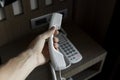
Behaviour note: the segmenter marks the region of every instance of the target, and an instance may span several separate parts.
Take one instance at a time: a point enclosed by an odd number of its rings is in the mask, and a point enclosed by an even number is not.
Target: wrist
[[[28,55],[33,57],[33,60],[36,60],[34,61],[36,65],[36,67],[40,65],[43,65],[46,61],[46,60],[43,54],[35,51],[31,49],[28,49],[27,51]]]
[[[33,67],[37,67],[38,64],[36,58],[37,60],[37,55],[33,53],[34,52],[30,49],[28,49],[21,54],[22,58],[26,59],[25,58],[27,59],[25,60],[31,61],[30,64],[33,64]]]

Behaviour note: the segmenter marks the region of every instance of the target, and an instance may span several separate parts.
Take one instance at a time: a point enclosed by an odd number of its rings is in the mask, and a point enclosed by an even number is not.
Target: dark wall
[[[118,29],[120,26],[120,0],[75,0],[74,3],[74,9],[73,7],[74,12],[73,14],[73,18],[76,24],[85,31],[103,47],[108,51],[108,52],[103,68],[102,72],[98,75],[91,79],[89,80],[120,80],[119,73],[120,75],[120,68],[119,70],[120,64],[120,52],[118,51],[119,49],[119,39],[120,29]]]
[[[103,46],[107,51],[108,52],[107,55],[103,68],[102,72],[98,75],[94,77],[91,79],[89,80],[120,80],[120,59],[119,44],[120,38],[119,40],[120,28],[119,30],[120,24],[120,0],[116,0],[115,7],[113,11],[113,15],[112,16],[109,24],[108,27],[106,35],[104,39],[105,39],[103,45]]]
[[[0,58],[0,65],[1,63],[1,56]]]
[[[107,76],[108,73],[108,79],[111,80],[120,80],[119,74],[120,74],[119,70],[120,71],[119,67],[120,69],[120,56],[119,52],[120,54],[119,49],[119,44],[120,38],[119,40],[120,28],[119,30],[120,24],[120,0],[117,0],[116,5],[114,11],[114,15],[113,13],[112,19],[109,26],[107,34],[104,45],[105,48],[108,52],[107,58],[105,64],[104,70]]]
[[[115,3],[116,0],[74,0],[75,7],[74,8],[74,15],[75,15],[74,17],[75,23],[79,25],[79,27],[83,29],[93,37],[96,41],[102,45],[103,45],[104,39],[105,38],[108,27],[109,24],[112,16]]]
[[[5,6],[6,6],[16,1],[17,0],[5,0]]]

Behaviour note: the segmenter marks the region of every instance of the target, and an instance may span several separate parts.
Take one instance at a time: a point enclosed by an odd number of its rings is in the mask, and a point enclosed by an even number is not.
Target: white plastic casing
[[[51,19],[49,28],[53,27],[57,27],[55,28],[59,29],[61,28],[62,18],[62,14],[58,13],[53,13]]]
[[[67,68],[66,65],[66,64],[63,54],[54,48],[53,37],[55,36],[52,35],[49,39],[49,50],[50,54],[51,62],[53,66],[56,71],[62,70]],[[55,28],[60,29],[62,20],[62,14],[58,13],[53,13],[51,19],[49,28],[53,27],[57,27]]]

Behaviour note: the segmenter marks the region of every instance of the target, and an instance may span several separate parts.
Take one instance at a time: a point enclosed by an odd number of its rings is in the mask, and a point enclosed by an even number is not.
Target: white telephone
[[[53,36],[54,38],[53,34],[49,39],[49,43],[48,41],[49,45],[49,50],[50,54],[51,62],[53,66],[56,71],[62,70],[67,68],[67,64],[66,64],[64,55],[59,51],[54,48],[53,41]],[[62,14],[58,13],[53,13],[52,16],[50,23],[50,24],[49,28],[53,27],[57,27],[55,28],[60,29],[62,20]]]
[[[56,71],[59,71],[60,72],[59,76],[60,74],[60,80],[67,80],[61,76],[61,70],[63,70],[71,66],[71,64],[74,64],[78,62],[82,59],[82,57],[80,53],[71,42],[64,34],[60,33],[58,36],[59,40],[60,40],[59,42],[60,48],[59,46],[60,51],[56,50],[54,47],[53,39],[54,35],[52,35],[49,39],[48,46],[49,44],[49,50],[50,54],[51,64],[50,64],[54,80],[57,80]],[[53,13],[50,21],[50,25],[49,28],[53,27],[57,27],[55,28],[59,29],[61,28],[62,18],[62,14],[58,13]]]

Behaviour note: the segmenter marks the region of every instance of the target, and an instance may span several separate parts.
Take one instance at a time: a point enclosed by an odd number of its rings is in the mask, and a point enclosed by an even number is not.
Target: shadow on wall
[[[1,56],[0,58],[0,66],[1,64]]]
[[[15,0],[0,0],[0,7],[4,7],[12,3],[13,2],[17,1]]]

